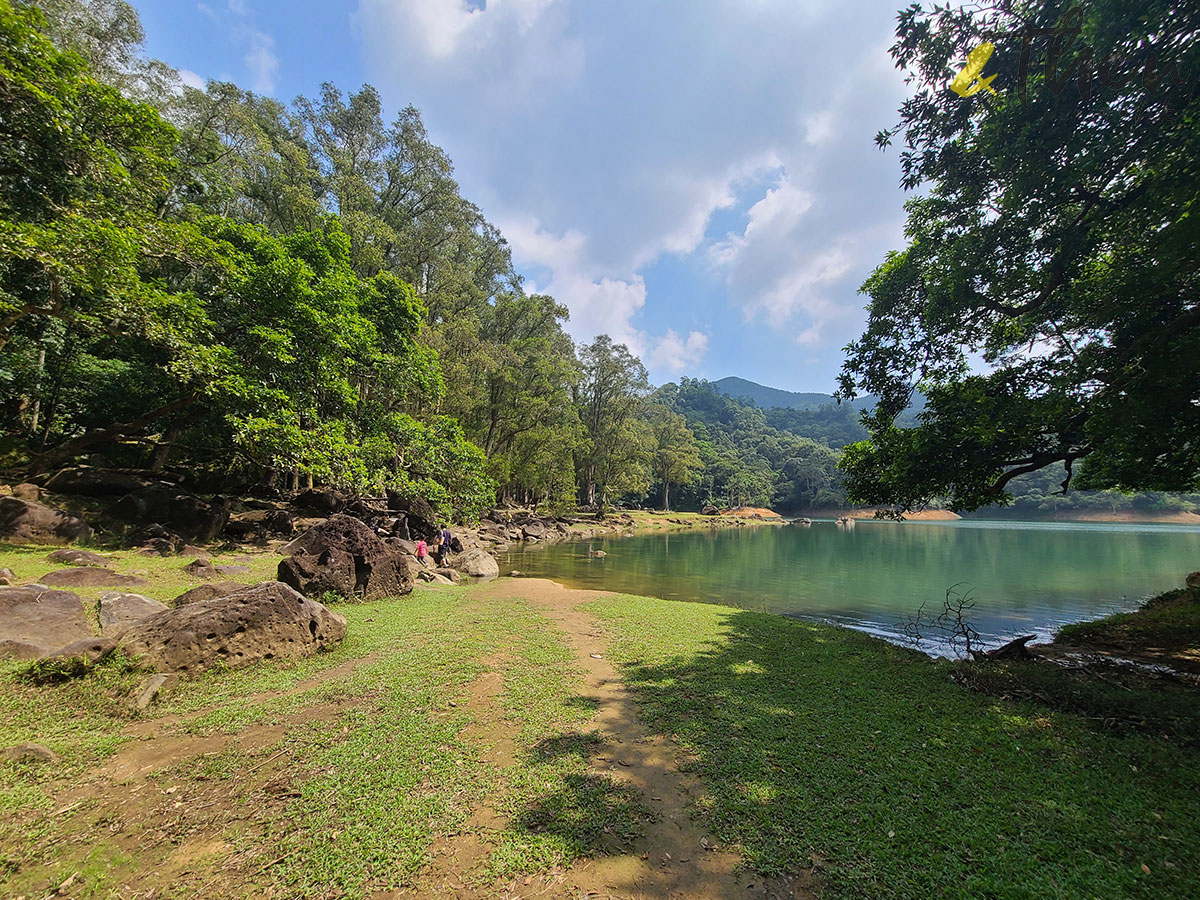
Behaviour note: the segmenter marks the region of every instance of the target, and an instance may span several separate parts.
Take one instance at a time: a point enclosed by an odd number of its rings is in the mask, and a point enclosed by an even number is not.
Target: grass
[[[1100,732],[1075,716],[974,694],[951,682],[949,666],[855,632],[720,607],[620,597],[588,604],[616,634],[614,654],[646,720],[675,737],[708,790],[696,811],[721,840],[741,846],[746,863],[768,874],[815,865],[825,887],[823,898],[1189,898],[1195,895],[1200,818],[1200,753],[1151,736]]]
[[[78,871],[86,879],[88,895],[115,896],[152,886],[172,897],[213,890],[230,896],[359,897],[414,885],[429,869],[432,847],[468,827],[468,817],[487,800],[507,816],[500,826],[480,830],[488,860],[472,877],[484,882],[536,873],[618,847],[646,821],[631,791],[590,770],[589,758],[601,744],[589,725],[595,709],[578,697],[582,678],[561,633],[521,600],[476,603],[469,588],[420,589],[402,600],[340,605],[350,625],[347,639],[334,651],[299,660],[277,660],[237,670],[209,671],[168,689],[150,714],[168,740],[198,742],[151,774],[153,802],[141,818],[115,808],[134,783],[116,787],[112,801],[89,800],[67,815],[48,815],[130,736],[130,697],[143,674],[121,660],[102,664],[88,677],[38,688],[23,679],[21,662],[0,667],[0,746],[31,740],[46,743],[63,757],[55,766],[0,763],[0,894],[40,896]],[[198,833],[224,846],[238,864],[231,870],[221,854],[190,862],[184,878],[172,867],[177,843]],[[496,697],[472,697],[475,679],[494,670],[503,676]],[[512,742],[512,764],[503,768],[486,758],[497,736]],[[197,812],[214,806],[229,808],[216,826],[206,826]],[[277,724],[266,743],[246,751],[238,742]],[[151,840],[168,815],[170,836]]]
[[[1189,651],[1200,656],[1200,600],[1188,589],[1179,589],[1151,598],[1141,609],[1128,613],[1116,614],[1097,620],[1062,627],[1056,637],[1056,642],[1069,645],[1082,645],[1112,649],[1142,655],[1147,649],[1164,654],[1181,654]]]

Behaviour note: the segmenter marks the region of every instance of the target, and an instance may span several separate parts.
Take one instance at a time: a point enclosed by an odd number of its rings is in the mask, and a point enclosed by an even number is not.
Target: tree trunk
[[[39,423],[41,404],[41,396],[40,392],[42,376],[45,366],[46,351],[44,346],[39,348],[37,364],[37,372],[32,389],[33,399],[30,432],[31,436],[36,435]]]
[[[663,496],[664,511],[669,512],[670,510],[669,495],[669,482],[664,479]]]
[[[179,424],[172,424],[162,439],[157,442],[151,461],[150,468],[152,472],[161,472],[165,465],[182,428]]]

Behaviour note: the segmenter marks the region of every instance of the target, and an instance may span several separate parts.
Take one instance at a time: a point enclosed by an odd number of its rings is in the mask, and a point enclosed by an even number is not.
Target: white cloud
[[[664,371],[717,355],[733,338],[710,323],[710,309],[664,307],[649,268],[666,260],[713,285],[737,311],[772,324],[768,331],[830,354],[849,340],[863,319],[857,285],[903,234],[896,156],[878,153],[870,137],[892,121],[905,89],[887,54],[894,26],[895,0],[842,4],[819,0],[717,0],[702,5],[689,0],[612,0],[603,4],[547,0],[359,0],[356,22],[373,74],[393,106],[412,102],[422,109],[433,136],[449,150],[464,190],[503,229],[519,266],[572,310],[571,333],[585,341],[601,330],[646,352],[648,361]]]
[[[243,0],[228,0],[223,10],[202,2],[196,7],[218,25],[227,30],[230,38],[234,43],[244,47],[243,62],[249,76],[251,89],[261,94],[270,94],[275,90],[280,62],[276,54],[273,37],[253,24],[250,11]],[[185,84],[191,84],[181,71],[180,75]],[[195,73],[187,74],[199,79]],[[204,87],[202,79],[199,87]]]
[[[238,29],[243,39],[249,46],[243,58],[250,75],[252,89],[258,93],[269,94],[276,89],[279,61],[274,52],[274,40],[270,35],[253,28]]]
[[[650,354],[647,361],[651,366],[677,372],[697,366],[706,354],[708,345],[708,335],[698,331],[691,331],[684,340],[673,330],[669,328]]]
[[[193,71],[186,69],[179,69],[178,74],[181,82],[185,85],[189,87],[203,90],[206,86],[206,80],[201,76]]]

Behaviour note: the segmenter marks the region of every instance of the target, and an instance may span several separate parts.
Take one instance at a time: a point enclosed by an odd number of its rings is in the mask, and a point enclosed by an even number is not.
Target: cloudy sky
[[[901,246],[903,214],[896,151],[881,152],[871,143],[874,132],[894,122],[905,88],[888,55],[898,0],[427,0],[136,0],[146,28],[149,52],[184,70],[188,80],[227,79],[284,100],[315,93],[327,79],[348,90],[368,81],[380,89],[391,112],[411,102],[421,109],[431,136],[451,154],[463,191],[503,230],[530,290],[549,292],[571,308],[570,332],[580,340],[605,331],[640,353],[657,384],[685,375],[715,379],[731,374],[790,390],[832,390],[843,347],[862,328],[864,300],[856,289],[888,250]]]

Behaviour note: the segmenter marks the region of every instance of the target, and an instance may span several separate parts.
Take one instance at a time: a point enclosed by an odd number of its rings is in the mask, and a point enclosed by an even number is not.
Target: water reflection
[[[1178,526],[992,522],[896,523],[867,520],[854,529],[838,529],[832,522],[814,522],[811,528],[747,528],[571,543],[510,553],[508,566],[532,575],[549,577],[572,586],[598,588],[676,599],[723,603],[749,609],[837,621],[890,637],[898,635],[897,622],[927,601],[938,609],[947,587],[960,582],[970,587],[977,602],[972,621],[985,638],[995,640],[1018,633],[1048,634],[1059,625],[1134,607],[1145,597],[1180,585],[1185,574],[1200,567],[1200,528]],[[588,556],[588,546],[607,551],[602,559]]]

